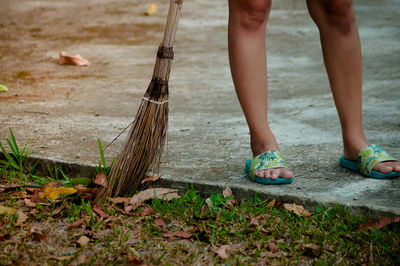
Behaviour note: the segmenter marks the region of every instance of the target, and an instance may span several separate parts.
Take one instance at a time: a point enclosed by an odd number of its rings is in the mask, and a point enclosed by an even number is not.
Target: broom
[[[159,47],[155,63],[153,75],[150,83],[142,100],[135,118],[131,126],[128,134],[121,149],[120,154],[115,163],[112,167],[108,186],[99,193],[98,197],[105,196],[116,196],[125,194],[137,189],[150,170],[158,172],[162,153],[166,137],[168,121],[168,84],[171,65],[173,57],[173,43],[179,18],[183,0],[170,0],[170,4],[162,43]]]

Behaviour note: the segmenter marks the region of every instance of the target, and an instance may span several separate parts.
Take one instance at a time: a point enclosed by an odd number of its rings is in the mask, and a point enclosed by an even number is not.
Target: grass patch
[[[140,261],[150,265],[157,264],[169,265],[194,264],[218,264],[239,265],[276,263],[281,264],[398,264],[400,260],[399,246],[400,236],[400,227],[398,223],[393,223],[378,230],[358,230],[359,225],[367,221],[363,218],[354,216],[344,206],[321,207],[309,217],[301,216],[270,204],[256,197],[251,201],[232,200],[232,197],[223,197],[222,193],[211,196],[213,200],[210,205],[192,189],[188,188],[187,192],[179,198],[168,201],[157,199],[147,201],[129,213],[125,213],[121,205],[87,199],[75,194],[44,205],[38,204],[33,207],[25,206],[23,199],[8,194],[2,196],[0,205],[22,210],[29,218],[22,224],[18,224],[17,214],[0,214],[0,249],[4,251],[0,255],[0,264],[52,263],[63,263],[80,262],[90,264],[126,264]],[[2,170],[2,184],[12,179],[12,172]],[[81,237],[89,241],[85,244],[80,244]]]

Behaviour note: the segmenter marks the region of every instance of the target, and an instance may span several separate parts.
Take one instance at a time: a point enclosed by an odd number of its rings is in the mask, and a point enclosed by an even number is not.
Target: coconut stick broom
[[[159,47],[155,63],[153,75],[150,83],[142,100],[137,113],[122,147],[116,162],[112,167],[108,186],[98,193],[98,197],[107,196],[116,196],[125,194],[137,189],[150,170],[158,172],[162,153],[166,137],[168,121],[168,84],[173,54],[173,44],[183,0],[170,0],[170,4],[162,43]]]

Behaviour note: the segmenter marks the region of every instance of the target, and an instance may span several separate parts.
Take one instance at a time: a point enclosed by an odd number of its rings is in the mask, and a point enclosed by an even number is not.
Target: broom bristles
[[[137,189],[141,185],[141,181],[145,178],[150,169],[158,174],[161,157],[166,137],[168,121],[168,102],[157,102],[147,98],[143,98],[136,116],[122,147],[120,154],[112,168],[110,175],[109,183],[108,187],[100,193],[107,196],[115,196],[125,194]]]

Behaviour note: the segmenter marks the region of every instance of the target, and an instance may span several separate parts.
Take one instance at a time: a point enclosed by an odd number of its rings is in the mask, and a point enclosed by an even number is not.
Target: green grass
[[[358,230],[359,225],[367,221],[364,217],[353,216],[347,208],[339,205],[334,207],[318,206],[310,217],[300,216],[287,211],[283,206],[279,208],[268,204],[269,200],[264,200],[255,195],[252,201],[235,200],[232,207],[232,197],[224,197],[222,193],[211,195],[208,200],[189,187],[181,197],[168,202],[161,199],[148,201],[128,214],[124,212],[124,206],[114,205],[107,201],[98,202],[93,199],[82,198],[78,194],[62,197],[57,201],[31,207],[25,205],[24,200],[11,194],[19,190],[24,190],[26,182],[35,182],[39,187],[50,182],[60,180],[62,186],[89,185],[93,177],[70,178],[62,168],[48,164],[46,176],[37,176],[33,166],[27,174],[23,166],[26,158],[32,151],[27,149],[27,142],[21,150],[10,128],[10,138],[5,139],[11,154],[0,144],[5,160],[0,161],[0,183],[4,185],[11,183],[21,184],[17,190],[1,194],[0,205],[21,210],[30,217],[23,225],[17,225],[18,215],[0,214],[0,243],[0,250],[8,251],[0,254],[0,264],[25,264],[29,263],[68,264],[78,259],[79,255],[84,256],[85,264],[128,264],[135,260],[142,261],[147,264],[184,265],[199,264],[256,265],[272,263],[281,264],[347,265],[352,264],[400,264],[400,223],[393,223],[378,230]],[[96,170],[108,174],[110,169],[106,164],[101,142],[99,139],[100,162]],[[218,254],[218,249],[225,245],[229,245],[228,258],[221,258]],[[87,246],[81,247],[76,240],[83,235],[89,237],[90,241]],[[180,237],[168,237],[164,234],[173,232],[191,234],[188,239]],[[101,218],[93,208],[97,205],[109,218]],[[43,241],[38,240],[33,233],[38,232],[48,237]],[[76,227],[70,226],[82,219],[82,224]]]

